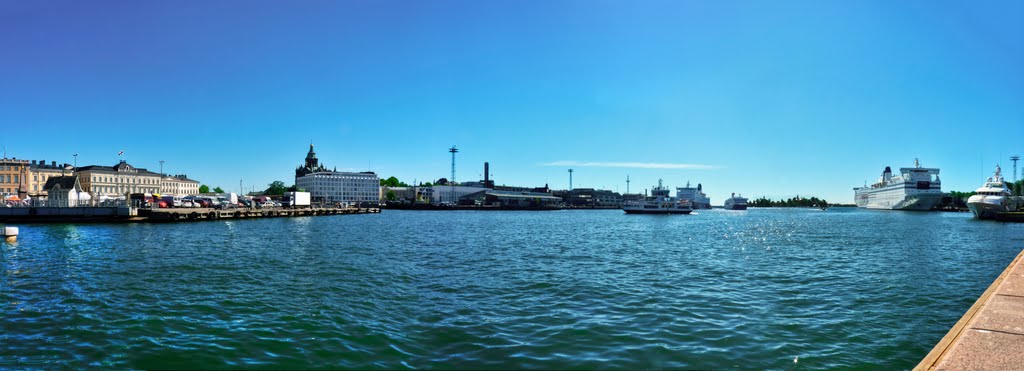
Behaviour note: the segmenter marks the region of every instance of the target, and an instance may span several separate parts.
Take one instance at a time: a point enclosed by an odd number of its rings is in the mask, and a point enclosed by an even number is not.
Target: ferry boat
[[[928,211],[943,198],[938,168],[925,168],[921,166],[919,160],[915,159],[913,168],[900,168],[900,174],[894,176],[890,167],[886,166],[879,181],[869,186],[854,188],[855,194],[855,201],[858,207],[872,209]]]
[[[1001,168],[997,165],[993,176],[988,178],[986,182],[979,188],[975,192],[975,194],[968,198],[967,204],[968,208],[974,217],[980,219],[994,219],[997,213],[1001,212],[1014,211],[1017,209],[1016,200],[1012,197],[1012,193],[1001,175]]]
[[[646,197],[641,200],[624,202],[622,209],[625,213],[630,214],[690,214],[693,209],[689,201],[681,200],[676,197],[669,197],[670,190],[662,185],[662,181],[660,178],[657,186],[652,188],[651,196]]]
[[[691,187],[688,181],[686,187],[676,187],[676,196],[681,200],[689,201],[693,209],[711,209],[710,200],[702,190],[702,185],[698,184],[696,188]]]
[[[747,203],[748,199],[741,196],[736,196],[736,194],[732,193],[730,198],[726,200],[724,204],[724,208],[728,210],[747,210]]]

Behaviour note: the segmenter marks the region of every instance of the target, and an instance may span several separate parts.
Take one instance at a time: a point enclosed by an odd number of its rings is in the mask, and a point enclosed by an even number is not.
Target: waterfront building
[[[366,203],[376,204],[380,202],[381,194],[380,179],[374,172],[341,172],[334,170],[329,170],[318,161],[311,143],[304,164],[296,169],[295,184],[297,188],[310,192],[312,200],[334,204],[339,203],[347,205],[356,205]]]
[[[621,194],[607,190],[602,190],[590,188],[575,188],[571,190],[554,192],[554,196],[562,197],[568,206],[587,208],[601,207],[618,208],[622,207],[623,201],[623,197]]]
[[[77,174],[71,176],[60,176],[50,177],[44,186],[48,193],[47,206],[52,207],[75,207],[81,205],[87,205],[91,198],[88,193],[83,191]]]
[[[633,194],[627,193],[622,195],[623,203],[628,202],[633,202],[642,201],[645,199],[645,195],[640,193],[635,193]]]
[[[20,160],[13,158],[4,158],[0,160],[0,195],[8,196],[15,195],[22,197],[27,196],[27,179],[29,160]]]
[[[458,204],[460,198],[464,196],[482,191],[488,189],[476,186],[448,185],[436,185],[431,187],[432,204],[452,204],[450,205]]]
[[[562,198],[554,196],[549,193],[537,192],[527,192],[507,191],[483,188],[476,192],[459,197],[459,205],[491,206],[504,207],[556,207],[562,200]]]
[[[134,167],[123,160],[115,166],[106,166],[94,165],[77,168],[77,174],[80,180],[82,189],[98,198],[111,197],[123,197],[132,193],[159,193],[161,185],[161,175],[142,168]]]
[[[53,177],[69,176],[74,174],[74,168],[70,163],[59,164],[55,161],[51,161],[51,164],[46,164],[46,160],[32,160],[29,166],[28,177],[28,195],[31,197],[47,197],[48,193],[46,186],[48,180]]]
[[[390,191],[395,192],[395,202],[412,203],[424,203],[429,204],[433,202],[434,194],[434,188],[432,187],[419,186],[411,187],[390,187],[382,186],[381,191],[382,201],[387,201],[387,192]]]
[[[388,193],[391,192],[394,196],[394,202],[413,203],[428,203],[432,201],[433,195],[433,189],[430,187],[393,187],[381,186],[381,201],[388,201]]]
[[[191,195],[198,195],[200,185],[198,181],[190,179],[184,174],[178,175],[162,175],[160,182],[159,193],[163,195],[178,195],[182,196]]]

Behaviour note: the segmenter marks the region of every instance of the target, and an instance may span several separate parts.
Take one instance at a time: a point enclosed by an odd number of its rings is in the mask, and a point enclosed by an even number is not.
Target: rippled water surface
[[[845,367],[913,368],[1024,246],[1024,225],[974,221],[967,214],[870,211],[838,208],[827,211],[754,209],[743,212],[711,210],[688,216],[625,215],[619,211],[489,212],[425,212],[385,210],[382,214],[167,224],[84,225],[24,225],[17,244],[0,244],[0,367],[229,368],[737,368],[810,369]]]

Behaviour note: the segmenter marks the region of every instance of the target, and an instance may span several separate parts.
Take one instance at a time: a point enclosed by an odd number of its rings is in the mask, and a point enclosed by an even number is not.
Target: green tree
[[[393,176],[386,179],[380,179],[380,186],[397,187],[408,187],[408,184],[402,182],[398,179]]]
[[[396,197],[396,195],[394,192],[389,190],[386,194],[386,199],[389,201],[395,201]]]
[[[225,192],[222,188],[218,187],[215,187],[213,191],[213,192],[218,193],[225,193]]]
[[[267,189],[264,192],[265,195],[283,195],[287,188],[283,181],[274,181],[269,184]]]
[[[209,187],[206,185],[204,184],[199,187],[199,193],[209,193],[210,191]]]

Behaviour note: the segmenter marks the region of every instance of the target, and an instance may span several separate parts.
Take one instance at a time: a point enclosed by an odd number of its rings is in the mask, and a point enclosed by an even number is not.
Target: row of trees
[[[397,187],[410,187],[411,185],[401,181],[393,176],[386,179],[380,179],[380,186]],[[433,185],[430,181],[425,183],[419,183],[418,187],[419,186],[424,187],[429,187]]]
[[[754,207],[828,207],[829,203],[823,199],[818,199],[817,197],[805,198],[798,196],[788,199],[776,201],[762,196],[762,197],[752,201],[748,201],[748,205]]]
[[[211,191],[209,186],[204,184],[199,186],[199,193],[210,193]],[[217,193],[224,193],[225,191],[220,187],[215,187],[212,191],[212,192]]]

